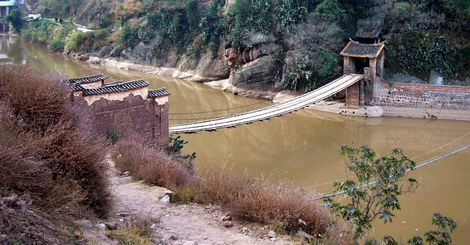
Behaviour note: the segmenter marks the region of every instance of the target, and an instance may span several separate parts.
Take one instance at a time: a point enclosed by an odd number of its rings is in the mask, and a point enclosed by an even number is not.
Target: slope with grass
[[[104,160],[105,145],[101,140],[92,135],[86,117],[80,116],[80,112],[71,106],[68,88],[58,82],[60,77],[53,75],[41,75],[25,67],[13,66],[0,66],[0,143],[0,196],[23,196],[32,201],[28,208],[36,210],[47,220],[57,223],[67,223],[74,219],[86,217],[106,217],[110,205],[108,189],[104,172],[106,168]],[[2,234],[9,234],[14,231],[14,226],[1,226]]]

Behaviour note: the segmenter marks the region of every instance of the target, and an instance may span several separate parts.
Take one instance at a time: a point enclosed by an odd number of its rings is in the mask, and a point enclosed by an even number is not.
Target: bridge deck
[[[302,109],[312,104],[327,98],[341,91],[363,79],[363,75],[357,74],[349,74],[341,77],[311,92],[302,95],[281,103],[266,107],[261,109],[255,110],[229,117],[224,117],[192,123],[175,125],[170,127],[170,133],[192,133],[200,131],[211,131],[222,128],[228,128],[265,120],[276,117]]]

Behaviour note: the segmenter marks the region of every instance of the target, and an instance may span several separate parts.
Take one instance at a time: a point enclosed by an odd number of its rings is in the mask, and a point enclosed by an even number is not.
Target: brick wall
[[[168,146],[169,142],[168,112],[169,108],[168,102],[160,104],[154,99],[145,100],[140,96],[135,96],[131,94],[121,101],[109,100],[103,98],[95,101],[89,106],[83,97],[76,97],[75,102],[79,106],[86,109],[92,117],[95,131],[99,134],[106,135],[110,132],[114,131],[121,137],[127,135],[137,135],[145,138],[145,139],[162,147]]]
[[[359,98],[360,94],[359,89],[359,83],[357,83],[352,85],[346,89],[346,105],[349,107],[354,107],[352,108],[359,107],[360,103]]]
[[[470,110],[470,87],[462,86],[447,86],[423,84],[395,83],[381,82],[380,91],[377,91],[374,101],[376,105],[383,106],[418,108],[449,109],[460,110]]]

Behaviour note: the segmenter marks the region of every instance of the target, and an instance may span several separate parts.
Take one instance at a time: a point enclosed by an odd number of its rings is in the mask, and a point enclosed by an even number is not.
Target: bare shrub
[[[0,139],[0,148],[0,186],[3,192],[15,192],[19,194],[29,194],[34,201],[35,207],[49,214],[64,214],[74,216],[80,216],[86,213],[85,209],[89,208],[100,216],[105,216],[109,203],[109,195],[106,184],[104,158],[104,144],[91,134],[87,121],[81,120],[77,113],[70,104],[70,91],[59,82],[58,76],[52,76],[40,75],[24,67],[8,66],[0,66]]]
[[[135,179],[142,180],[148,184],[157,185],[172,189],[182,186],[190,185],[194,181],[194,177],[189,169],[178,162],[171,159],[168,155],[149,146],[145,145],[144,141],[138,138],[128,138],[119,141],[113,154],[115,160],[116,168],[122,171],[129,171]]]
[[[41,75],[23,67],[11,66],[0,66],[0,95],[1,101],[7,105],[13,114],[15,121],[24,130],[30,130],[43,133],[51,126],[57,125],[63,121],[68,121],[73,118],[73,112],[71,108],[69,93],[65,85],[59,83],[60,77],[55,75]]]
[[[256,179],[246,173],[240,174],[229,168],[225,168],[209,171],[199,178],[194,176],[192,172],[177,161],[170,159],[166,154],[155,149],[144,145],[143,141],[135,138],[130,138],[119,141],[112,156],[119,171],[130,171],[134,179],[144,180],[147,184],[159,185],[173,190],[175,194],[173,201],[180,203],[195,202],[218,205],[230,212],[232,216],[240,220],[255,222],[265,224],[274,225],[278,231],[293,234],[301,230],[317,237],[327,237],[336,244],[347,244],[350,239],[350,234],[335,223],[329,211],[311,196],[292,186],[285,183],[272,184],[266,179]]]
[[[221,169],[204,175],[204,180],[199,183],[199,193],[197,201],[204,203],[212,203],[221,205],[229,210],[234,217],[244,220],[267,224],[275,224],[279,231],[283,231],[289,233],[294,233],[301,229],[307,233],[316,235],[321,234],[325,234],[332,225],[333,221],[328,211],[310,196],[303,193],[299,190],[285,183],[272,184],[268,181],[264,179],[255,179],[246,173],[237,175],[231,169]]]

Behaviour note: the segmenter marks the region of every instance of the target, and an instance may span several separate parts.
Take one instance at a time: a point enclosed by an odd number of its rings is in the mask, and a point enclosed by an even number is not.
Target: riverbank
[[[258,99],[269,100],[275,103],[280,103],[301,94],[290,91],[283,91],[279,92],[248,89],[232,85],[228,79],[218,80],[213,80],[213,78],[205,77],[199,75],[194,71],[182,71],[176,68],[158,67],[133,63],[127,60],[122,61],[110,58],[100,58],[96,56],[81,55],[72,53],[69,56],[74,59],[84,61],[92,65],[97,65],[129,71],[143,72],[159,76],[166,76],[193,82],[203,83],[213,88],[231,93],[240,96]],[[360,108],[351,108],[346,106],[344,102],[337,101],[322,101],[311,106],[308,109],[349,116],[369,117],[373,118],[380,117],[399,117],[410,118],[450,120],[457,120],[470,121],[470,111],[466,110],[439,109],[431,108],[420,108],[385,106],[367,106]]]
[[[81,236],[86,240],[92,243],[105,244],[113,244],[119,242],[128,242],[132,240],[119,240],[112,234],[121,233],[129,234],[131,231],[122,229],[137,221],[146,225],[146,235],[142,238],[150,244],[253,244],[261,245],[266,244],[287,244],[300,243],[302,239],[276,234],[271,231],[271,227],[252,223],[242,222],[234,220],[218,206],[214,205],[186,204],[181,205],[170,203],[171,191],[162,187],[145,185],[142,181],[134,182],[128,172],[121,172],[117,171],[113,160],[108,157],[107,160],[109,167],[108,173],[111,198],[114,204],[109,217],[103,220],[80,220],[75,222],[81,229]]]

